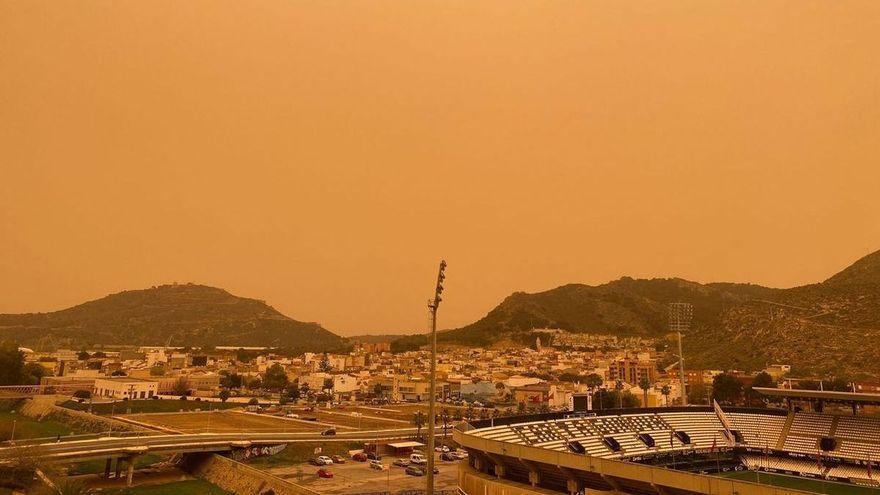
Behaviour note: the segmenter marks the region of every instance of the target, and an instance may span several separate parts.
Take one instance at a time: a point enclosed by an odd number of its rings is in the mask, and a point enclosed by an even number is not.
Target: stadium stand
[[[742,435],[745,443],[752,446],[764,448],[774,448],[778,442],[787,418],[785,415],[771,415],[761,414],[732,412],[727,414],[733,424]]]

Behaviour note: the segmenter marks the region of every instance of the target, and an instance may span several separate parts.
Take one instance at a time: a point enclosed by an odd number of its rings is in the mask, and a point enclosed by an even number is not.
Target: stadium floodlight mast
[[[445,271],[447,263],[442,259],[439,266],[434,298],[427,304],[431,314],[431,327],[430,342],[431,346],[429,404],[428,422],[427,459],[426,486],[426,495],[433,495],[434,484],[435,430],[436,384],[437,339],[436,335],[437,321],[437,311],[442,300],[441,295],[445,278]]]
[[[680,370],[680,376],[681,398],[683,406],[687,405],[687,399],[684,360],[682,345],[682,331],[689,331],[693,313],[693,307],[690,303],[676,302],[669,304],[669,322],[671,331],[677,334],[678,342],[678,354]]]

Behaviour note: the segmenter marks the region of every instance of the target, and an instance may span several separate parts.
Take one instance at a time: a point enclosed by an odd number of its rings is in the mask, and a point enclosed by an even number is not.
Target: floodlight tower
[[[441,294],[444,288],[443,283],[445,279],[445,270],[447,263],[442,259],[439,266],[434,298],[427,304],[431,314],[431,330],[430,341],[431,345],[429,407],[427,452],[426,495],[433,495],[434,483],[434,461],[435,453],[434,449],[435,441],[435,415],[436,393],[436,377],[437,343],[436,331],[437,325],[437,313],[441,300],[442,302]]]
[[[686,385],[685,374],[684,359],[682,347],[682,331],[686,331],[690,329],[690,325],[693,313],[693,306],[689,303],[676,302],[669,305],[669,322],[671,331],[677,334],[678,342],[678,353],[680,369],[680,381],[682,405],[687,405]]]

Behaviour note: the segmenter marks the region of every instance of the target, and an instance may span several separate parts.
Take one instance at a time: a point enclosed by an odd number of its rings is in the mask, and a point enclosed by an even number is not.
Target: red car
[[[333,473],[326,469],[321,468],[317,472],[318,477],[323,478],[333,478]]]
[[[367,456],[364,452],[355,453],[352,457],[353,460],[359,462],[366,462],[367,460]]]

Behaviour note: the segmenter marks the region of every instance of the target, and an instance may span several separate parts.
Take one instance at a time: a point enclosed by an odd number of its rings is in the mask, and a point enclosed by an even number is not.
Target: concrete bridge
[[[410,438],[418,433],[416,428],[402,428],[381,430],[339,432],[335,435],[327,436],[312,432],[284,433],[207,433],[116,437],[111,436],[82,440],[29,443],[25,442],[0,448],[0,465],[12,464],[24,457],[37,458],[45,462],[74,462],[106,458],[105,475],[109,476],[113,462],[116,458],[116,472],[118,477],[125,462],[128,481],[130,485],[134,467],[134,458],[147,453],[191,454],[196,453],[221,453],[258,446],[270,446],[301,442],[361,441],[366,443],[381,440]]]

